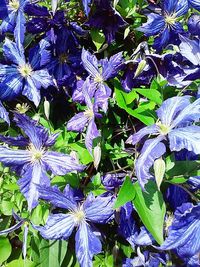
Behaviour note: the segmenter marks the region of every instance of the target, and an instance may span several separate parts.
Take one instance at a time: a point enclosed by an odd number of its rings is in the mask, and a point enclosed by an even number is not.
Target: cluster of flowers
[[[105,228],[112,229],[119,243],[127,242],[132,251],[128,257],[127,253],[119,264],[117,257],[117,242],[112,252],[116,266],[123,264],[123,267],[140,266],[200,266],[200,210],[199,197],[200,181],[199,170],[193,175],[181,173],[182,180],[176,180],[176,174],[170,173],[174,178],[167,182],[167,170],[165,162],[173,155],[175,159],[172,164],[183,161],[197,163],[200,152],[200,104],[198,79],[200,79],[200,13],[200,1],[196,0],[134,1],[87,0],[79,1],[66,1],[58,0],[46,1],[12,0],[0,0],[0,40],[1,44],[0,71],[0,117],[2,121],[2,133],[0,137],[0,162],[15,174],[20,191],[26,199],[23,209],[28,211],[29,217],[19,217],[13,210],[14,225],[0,232],[1,235],[8,234],[24,226],[23,257],[27,256],[28,223],[34,235],[40,234],[44,239],[68,240],[76,228],[75,241],[76,257],[81,267],[93,266],[94,255],[103,252],[102,240],[109,242],[109,233],[105,234]],[[138,204],[126,194],[122,195],[128,179],[132,182],[134,193],[148,198],[156,184],[155,195],[160,195],[159,200],[166,204],[168,210],[162,216],[166,227],[161,223],[162,233],[165,237],[165,242],[158,237],[151,220],[147,223],[138,206],[145,205],[145,201]],[[121,151],[126,153],[127,166],[121,167],[118,162],[111,161],[114,170],[110,169],[105,154],[109,147],[105,140],[109,135],[109,115],[116,110],[116,117],[121,117],[121,125],[128,118],[131,122],[131,135],[127,135],[127,127],[120,132]],[[68,153],[60,148],[56,151],[56,144],[61,135],[59,131],[50,132],[58,122],[57,117],[61,122],[60,130],[64,126],[66,133],[74,134],[73,142],[81,143],[91,160],[89,165],[82,163],[75,152]],[[47,202],[52,205],[51,212],[43,226],[34,224],[31,220],[31,215],[35,208]],[[66,184],[62,191],[58,183],[52,185],[51,180],[57,176],[66,176],[70,172],[80,177],[81,182],[79,187]],[[158,103],[148,101],[151,90],[150,85],[156,81],[162,85],[157,89],[162,101]],[[89,186],[98,169],[104,193],[93,190]],[[25,114],[28,110],[28,105],[47,120],[46,128],[37,117]],[[12,136],[8,133],[17,126],[23,133]],[[60,106],[57,111],[55,107],[50,115],[50,109],[57,101]],[[63,120],[62,107],[67,108],[66,116]],[[140,90],[142,97],[137,94],[135,88]],[[150,114],[151,119],[150,124],[146,119]],[[149,109],[142,109],[145,105],[149,105]],[[135,117],[134,122],[130,118],[131,114]],[[122,204],[115,208],[120,199]],[[76,150],[80,156],[83,151]],[[134,109],[142,112],[134,113]],[[115,170],[118,165],[119,171]],[[117,114],[119,107],[121,111]],[[142,90],[147,94],[143,95]],[[106,256],[106,246],[104,250]]]

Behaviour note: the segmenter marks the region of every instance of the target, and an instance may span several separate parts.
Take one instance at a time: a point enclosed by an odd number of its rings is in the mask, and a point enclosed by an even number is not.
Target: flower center
[[[170,15],[166,14],[165,17],[165,21],[167,25],[171,26],[175,24],[176,20],[176,18],[174,14],[172,15]]]
[[[21,103],[23,104],[18,103],[15,108],[16,111],[21,114],[25,114],[29,109],[30,108],[28,104],[26,103]]]
[[[94,82],[98,83],[102,83],[104,81],[102,76],[100,74],[96,74],[98,75],[94,78]]]
[[[31,162],[34,163],[38,161],[40,161],[44,154],[45,150],[44,148],[38,149],[37,150],[33,144],[30,144],[28,148],[29,152],[30,150],[31,158]]]
[[[59,62],[62,63],[67,63],[68,61],[68,55],[65,53],[64,53],[60,55],[59,58]]]
[[[89,109],[87,109],[84,113],[84,115],[90,119],[90,120],[94,117],[94,113],[93,110]]]
[[[19,1],[17,0],[10,0],[9,2],[9,6],[13,9],[17,11],[19,8]]]
[[[25,64],[21,66],[18,68],[18,69],[20,73],[22,76],[22,77],[26,78],[31,75],[32,71],[32,69],[30,65],[31,64]]]
[[[77,210],[78,211],[73,212],[74,219],[76,224],[80,224],[81,222],[85,220],[85,214],[81,207]]]
[[[155,123],[159,126],[160,130],[160,133],[163,135],[167,135],[170,131],[171,130],[170,126],[163,124],[159,121],[160,122]]]

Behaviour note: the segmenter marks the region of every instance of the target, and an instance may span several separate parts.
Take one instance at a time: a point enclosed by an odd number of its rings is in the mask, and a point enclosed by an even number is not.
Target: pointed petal
[[[7,37],[3,46],[4,57],[5,56],[7,60],[12,62],[16,64],[17,65],[23,65],[25,64],[25,60],[23,47],[20,47],[20,50],[17,46],[15,42],[10,41]]]
[[[35,162],[34,164],[30,164],[25,167],[21,177],[18,181],[19,186],[21,191],[24,195],[27,200],[28,204],[28,210],[30,211],[35,207],[36,207],[38,203],[39,194],[38,187],[36,186],[41,185],[46,186],[50,185],[50,181],[48,177],[46,176],[46,172],[44,166],[39,162]]]
[[[44,226],[44,227],[37,226],[33,227],[40,231],[41,236],[46,239],[68,239],[72,233],[73,230],[75,226],[75,222],[72,214],[53,214],[49,216],[45,225]]]
[[[78,229],[75,237],[76,243],[76,256],[79,262],[81,267],[91,267],[93,266],[92,261],[93,255],[100,253],[102,249],[101,243],[100,241],[95,235],[90,228],[88,224],[83,222],[84,223],[81,223]]]
[[[67,195],[63,193],[56,187],[55,186],[53,187],[39,186],[38,188],[40,196],[40,198],[48,201],[53,205],[56,207],[62,208],[65,209],[74,210],[78,207],[77,206],[76,202],[72,196]]]
[[[100,85],[99,83],[96,91],[95,94],[94,98],[95,96],[95,106],[99,107],[104,113],[106,113],[108,108],[108,100],[111,94],[111,89],[105,84],[100,83]]]
[[[33,80],[35,85],[36,85],[37,89],[40,89],[42,87],[46,89],[47,88],[51,85],[54,85],[52,78],[48,72],[48,71],[44,69],[42,70],[38,70],[33,72],[32,76],[31,76]]]
[[[148,19],[146,23],[145,23],[136,30],[143,32],[144,32],[146,36],[156,35],[157,34],[161,32],[165,26],[165,22],[163,17],[162,16],[157,14],[152,13],[148,15]]]
[[[176,17],[178,17],[182,16],[187,13],[189,8],[188,1],[189,0],[179,0],[177,4],[176,5],[176,10],[175,8],[176,12]],[[164,1],[167,2],[169,1]]]
[[[155,123],[154,125],[148,126],[143,128],[136,133],[132,135],[127,139],[126,143],[134,145],[139,142],[140,142],[141,139],[147,135],[156,134],[160,133],[159,132],[159,128]]]
[[[100,136],[100,134],[94,121],[94,119],[92,119],[89,123],[87,129],[85,140],[85,143],[86,147],[90,153],[91,154],[92,154],[93,142],[93,140],[99,136]]]
[[[16,24],[14,32],[15,41],[18,47],[18,48],[23,50],[23,45],[25,34],[25,25],[26,21],[25,17],[24,12],[19,9],[18,13],[17,11]]]
[[[180,40],[182,41],[179,47],[180,47],[180,53],[185,57],[191,62],[195,65],[199,65],[200,63],[200,41],[198,40],[191,40],[184,36],[180,35]]]
[[[29,229],[27,224],[24,225],[23,239],[23,243],[22,250],[23,258],[26,259],[27,249],[27,243],[28,233],[28,229]]]
[[[100,223],[105,223],[114,213],[113,204],[114,206],[114,200],[113,196],[104,197],[102,196],[94,197],[93,194],[90,194],[84,203],[84,207],[85,213],[87,219],[93,222]]]
[[[88,71],[88,73],[94,77],[99,76],[98,63],[97,58],[88,51],[83,48],[82,51],[82,57],[81,55],[84,68]]]
[[[109,79],[114,78],[122,67],[124,62],[123,56],[122,52],[120,52],[116,54],[112,56],[111,56],[109,60],[105,59],[99,62],[102,64],[102,75],[105,81]]]
[[[183,109],[189,105],[190,105],[190,102],[191,96],[180,96],[182,97],[175,96],[164,101],[161,106],[156,112],[158,116],[162,123],[162,124],[170,126],[175,118]]]
[[[89,119],[85,114],[84,112],[81,112],[77,114],[70,119],[67,124],[67,128],[69,131],[73,131],[82,132],[87,123]]]
[[[166,152],[166,148],[164,144],[161,141],[166,137],[162,136],[158,136],[158,137],[146,141],[141,151],[141,153],[139,157],[136,161],[135,167],[136,173],[139,183],[143,190],[145,189],[145,185],[152,176],[149,171],[153,164],[155,160],[156,159],[160,157]]]
[[[185,148],[186,149],[189,151],[193,151],[196,154],[200,154],[200,126],[197,126],[193,125],[195,126],[190,126],[182,128],[175,129],[171,131],[170,132],[168,135],[170,143],[170,150],[173,151],[179,151]]]
[[[12,146],[19,146],[17,147],[21,146],[24,147],[29,145],[29,140],[26,138],[20,135],[16,137],[6,136],[0,135],[0,140],[5,143]]]
[[[26,96],[28,99],[34,103],[36,107],[39,105],[40,101],[41,98],[39,89],[41,88],[37,88],[35,82],[34,84],[34,80],[30,77],[27,77],[26,79],[26,83],[22,92],[22,94]]]
[[[85,167],[86,166],[78,164],[76,160],[70,156],[62,153],[50,151],[47,151],[44,156],[43,159],[49,170],[50,169],[54,175],[64,175],[69,172],[76,171],[83,171]]]
[[[198,98],[198,99],[184,108],[179,114],[173,122],[172,125],[172,127],[175,127],[181,124],[184,124],[190,122],[198,122],[200,118],[200,98]]]
[[[1,162],[7,166],[17,166],[21,167],[25,164],[31,161],[30,153],[28,151],[24,150],[15,150],[2,146],[0,146],[0,162]]]
[[[0,235],[2,235],[6,234],[11,233],[16,230],[20,228],[24,223],[24,220],[19,221],[18,223],[7,229],[0,231]]]

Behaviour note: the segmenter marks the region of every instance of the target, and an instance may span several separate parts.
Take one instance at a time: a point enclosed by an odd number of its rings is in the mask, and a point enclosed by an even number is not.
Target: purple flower
[[[139,157],[136,161],[135,168],[137,177],[142,188],[144,189],[145,185],[152,176],[149,171],[153,164],[155,160],[160,157],[166,152],[166,148],[163,142],[169,141],[169,146],[171,151],[179,151],[183,149],[194,152],[196,154],[200,154],[200,149],[199,145],[200,137],[200,127],[192,123],[199,122],[200,114],[200,99],[198,99],[192,103],[190,103],[191,97],[186,95],[179,97],[179,96],[170,98],[164,101],[159,109],[156,111],[159,119],[156,124],[143,128],[139,131],[128,138],[127,143],[132,143],[133,145],[137,143],[147,135],[156,135],[156,138],[149,139],[145,142],[140,153]]]
[[[191,4],[191,7],[196,9],[196,10],[200,11],[200,4],[199,0],[188,0],[189,4],[190,6]]]
[[[99,239],[95,234],[93,227],[89,225],[95,223],[102,224],[107,223],[112,217],[114,212],[113,207],[113,197],[111,196],[104,197],[102,196],[94,197],[92,193],[88,195],[88,196],[84,202],[77,202],[74,195],[74,191],[67,185],[62,194],[57,187],[49,188],[39,187],[40,197],[48,201],[53,205],[60,208],[69,210],[69,213],[61,213],[53,214],[49,215],[46,223],[43,227],[39,226],[36,226],[43,238],[48,239],[63,239],[67,240],[70,236],[75,228],[78,228],[75,236],[76,246],[76,255],[81,267],[92,267],[92,261],[93,255],[100,253],[102,249],[101,243]]]
[[[85,138],[85,144],[90,154],[92,154],[93,140],[99,136],[100,136],[100,134],[97,128],[95,121],[95,117],[97,117],[101,116],[98,112],[98,108],[95,100],[94,104],[93,104],[88,92],[90,87],[90,83],[88,79],[87,79],[83,86],[83,94],[87,107],[88,108],[84,111],[86,112],[81,112],[75,115],[68,121],[67,128],[68,130],[73,131],[82,132],[87,124],[87,130]]]
[[[7,10],[4,3],[2,8],[2,6],[1,5],[1,10],[3,7],[2,17],[0,12],[0,18],[4,18],[0,26],[0,32],[3,33],[10,32],[14,32],[15,41],[19,48],[20,48],[23,43],[25,34],[25,25],[26,21],[24,13],[24,9],[28,1],[26,0],[11,0],[13,1],[9,1],[7,5]]]
[[[200,15],[196,14],[192,14],[194,15],[191,15],[188,21],[188,28],[189,32],[193,35],[195,35],[199,37],[200,35]]]
[[[35,47],[30,50],[29,57],[29,62],[26,61],[24,53],[24,50],[22,46],[20,48],[13,42],[6,38],[3,48],[4,55],[6,59],[10,64],[6,65],[0,64],[0,77],[1,81],[0,90],[1,100],[10,100],[21,94],[25,95],[29,100],[33,101],[36,106],[38,106],[41,98],[40,93],[41,87],[47,88],[48,86],[53,85],[52,79],[48,72],[44,67],[49,61],[49,51],[47,51],[48,43],[47,41],[43,40]]]
[[[86,24],[90,26],[90,27],[94,27],[100,30],[101,28],[105,35],[106,39],[109,44],[113,42],[115,39],[115,35],[119,28],[127,26],[126,22],[116,10],[112,6],[111,1],[105,0],[97,0],[96,3],[96,10],[94,14],[90,15],[88,22]]]
[[[184,203],[181,207],[177,208],[177,209],[174,215],[174,219],[169,229],[169,235],[159,249],[166,250],[177,249],[178,254],[185,258],[195,256],[200,250],[200,238],[199,240],[200,232],[200,204],[195,206],[190,203]]]
[[[188,9],[188,0],[166,0],[162,1],[162,7],[161,14],[153,13],[148,14],[148,18],[147,22],[142,25],[142,26],[138,28],[139,31],[144,32],[146,36],[156,36],[154,44],[154,47],[158,50],[160,50],[170,43],[177,43],[178,41],[178,34],[180,33],[184,33],[183,27],[182,27],[181,23],[178,22],[179,17],[187,13]]]
[[[22,137],[5,137],[1,138],[3,142],[7,142],[9,144],[13,146],[17,146],[22,147],[26,146],[26,149],[15,149],[9,148],[5,146],[0,146],[0,161],[6,165],[11,167],[18,172],[21,177],[18,182],[21,191],[27,199],[28,203],[28,209],[30,210],[35,207],[38,203],[39,191],[38,193],[37,185],[49,185],[50,183],[49,179],[46,172],[50,170],[54,175],[63,175],[69,172],[74,171],[82,171],[85,166],[78,164],[75,159],[74,159],[68,155],[48,150],[55,142],[58,134],[53,135],[49,135],[46,129],[38,125],[36,121],[30,119],[28,116],[16,113],[14,119],[18,127],[22,129],[28,138]]]

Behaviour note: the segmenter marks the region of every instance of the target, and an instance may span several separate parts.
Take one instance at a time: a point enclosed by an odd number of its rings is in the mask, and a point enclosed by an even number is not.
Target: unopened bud
[[[101,148],[99,143],[95,148],[94,146],[94,153],[93,151],[94,161],[94,166],[97,170],[101,159]]]
[[[155,160],[153,168],[154,168],[154,173],[157,186],[160,191],[160,186],[163,180],[165,172],[166,167],[165,166],[165,162],[162,158],[161,156],[160,158],[159,158]]]

